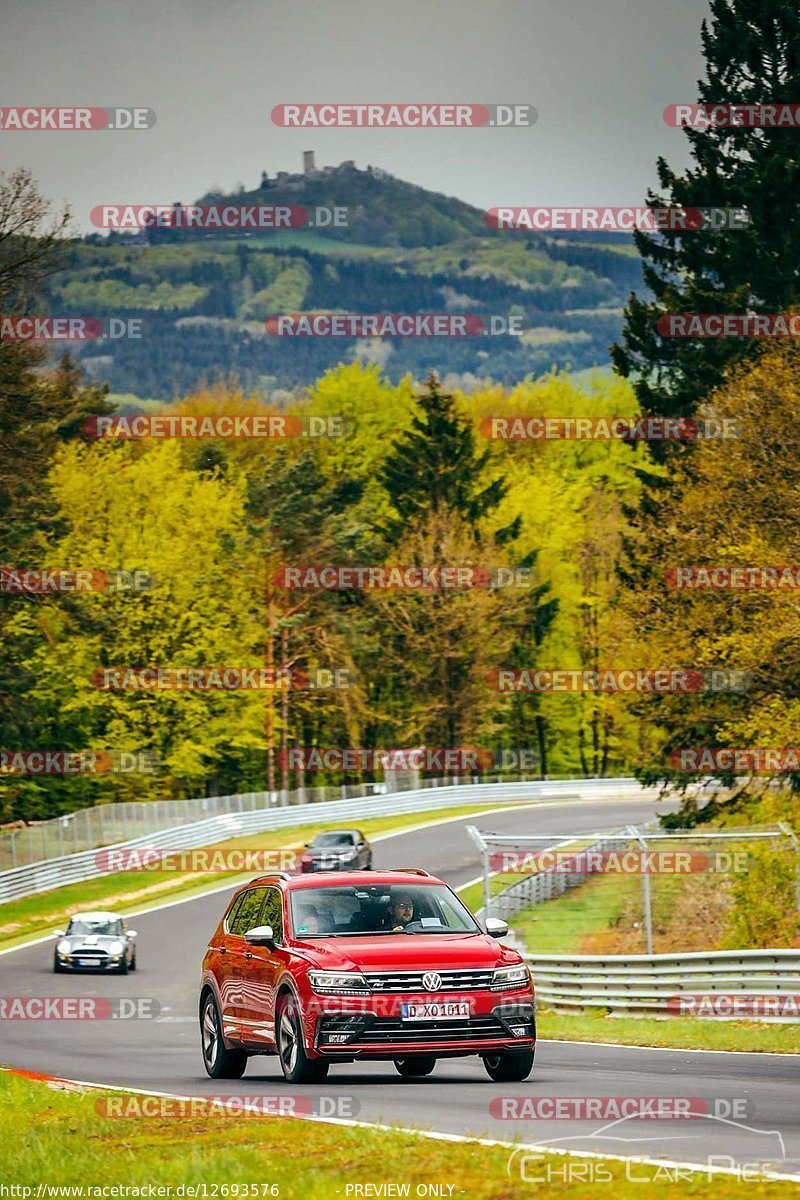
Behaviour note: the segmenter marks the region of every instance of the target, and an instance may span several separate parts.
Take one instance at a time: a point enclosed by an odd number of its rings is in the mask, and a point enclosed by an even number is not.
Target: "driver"
[[[414,906],[413,899],[410,893],[406,891],[397,891],[393,895],[388,917],[388,926],[395,932],[402,932],[407,925],[414,921]]]
[[[298,916],[298,932],[315,935],[319,933],[319,922],[317,909],[312,905],[302,910]]]

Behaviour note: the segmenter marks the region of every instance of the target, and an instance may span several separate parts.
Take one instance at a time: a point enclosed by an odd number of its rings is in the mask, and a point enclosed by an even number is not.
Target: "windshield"
[[[355,840],[352,834],[345,832],[333,832],[319,834],[315,837],[312,843],[312,847],[352,846]]]
[[[420,934],[477,933],[480,929],[472,915],[445,884],[403,884],[385,885],[340,885],[298,889],[290,893],[293,930],[296,937]]]
[[[122,934],[121,922],[117,920],[99,920],[95,921],[84,918],[71,919],[67,929],[67,936],[85,935],[118,936]]]

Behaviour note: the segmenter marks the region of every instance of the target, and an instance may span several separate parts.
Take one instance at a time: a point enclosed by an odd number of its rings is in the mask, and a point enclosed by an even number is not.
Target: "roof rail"
[[[389,869],[389,873],[393,873],[397,872],[399,873],[414,874],[426,877],[431,877],[429,871],[416,867],[397,867]]]
[[[295,877],[291,872],[280,870],[273,871],[269,871],[263,872],[255,878],[270,878],[291,879]]]

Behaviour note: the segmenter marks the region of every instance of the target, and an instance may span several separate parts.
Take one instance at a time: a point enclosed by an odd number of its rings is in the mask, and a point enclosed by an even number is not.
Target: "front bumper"
[[[57,955],[56,959],[61,969],[79,972],[103,972],[118,970],[124,959],[123,955],[113,958],[107,955],[103,956],[90,956],[76,952],[75,954],[63,955]]]
[[[365,999],[357,1005],[351,1000],[306,1019],[307,1042],[320,1057],[373,1058],[393,1059],[414,1054],[431,1054],[438,1057],[531,1050],[535,1043],[535,1004],[533,994],[528,990],[519,992],[430,995],[404,994]],[[470,1015],[454,1019],[410,1021],[403,1018],[401,1007],[406,1002],[467,1000]]]

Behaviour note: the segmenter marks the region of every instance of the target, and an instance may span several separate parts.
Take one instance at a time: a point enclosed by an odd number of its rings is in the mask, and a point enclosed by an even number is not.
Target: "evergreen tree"
[[[685,232],[635,233],[635,242],[644,261],[644,277],[655,298],[647,301],[632,294],[628,305],[622,345],[612,346],[612,358],[620,374],[631,377],[645,414],[689,416],[720,382],[729,363],[754,357],[764,343],[751,339],[693,339],[662,337],[657,330],[658,317],[670,313],[776,313],[796,306],[800,297],[800,150],[795,129],[710,126],[686,129],[694,160],[692,167],[679,176],[659,157],[658,168],[661,195],[649,194],[649,207],[721,208],[746,210],[750,222],[743,228],[702,228]],[[701,104],[779,104],[795,100],[800,91],[800,16],[793,0],[711,0],[712,23],[702,22],[702,41],[707,77],[698,83]],[[664,444],[655,447],[656,457],[665,455]]]
[[[433,371],[419,400],[419,411],[413,418],[410,429],[398,439],[379,472],[379,479],[386,489],[399,518],[387,532],[390,540],[397,540],[404,527],[417,524],[433,513],[448,512],[457,517],[476,530],[482,519],[500,504],[508,489],[500,477],[486,483],[484,473],[491,459],[491,450],[476,453],[473,424],[458,412],[453,396],[442,391]],[[517,536],[521,523],[518,517],[510,526],[494,535],[501,545]]]

